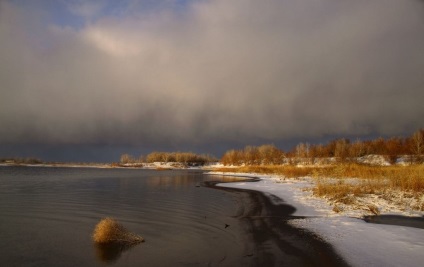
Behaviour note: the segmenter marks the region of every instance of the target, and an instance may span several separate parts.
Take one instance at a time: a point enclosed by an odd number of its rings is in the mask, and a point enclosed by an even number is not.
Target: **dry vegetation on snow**
[[[424,165],[394,166],[373,166],[357,164],[340,164],[324,166],[293,166],[289,165],[269,166],[247,166],[216,169],[216,171],[229,172],[236,172],[266,174],[272,174],[287,178],[311,177],[314,185],[310,189],[315,196],[324,197],[331,203],[335,212],[341,212],[347,209],[361,209],[375,214],[379,213],[378,203],[383,202],[387,205],[396,207],[396,210],[405,211],[411,210],[416,211],[424,211]]]

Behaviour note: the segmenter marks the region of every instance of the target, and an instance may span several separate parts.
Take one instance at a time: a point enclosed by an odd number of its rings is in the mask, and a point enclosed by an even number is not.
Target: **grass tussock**
[[[97,224],[94,230],[92,238],[93,238],[93,241],[99,244],[126,244],[130,245],[139,243],[145,241],[142,237],[128,231],[122,224],[118,223],[115,219],[109,218],[104,218]]]

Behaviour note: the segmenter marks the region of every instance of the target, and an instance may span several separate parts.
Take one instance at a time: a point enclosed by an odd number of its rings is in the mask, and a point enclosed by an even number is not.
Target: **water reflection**
[[[151,188],[164,188],[169,187],[176,188],[189,187],[193,187],[193,175],[198,175],[203,173],[201,172],[197,172],[193,171],[185,173],[182,173],[182,175],[175,175],[175,171],[163,171],[160,176],[159,174],[149,178],[146,182],[146,185]],[[200,185],[201,180],[215,179],[219,177],[219,181],[224,182],[238,182],[242,181],[246,179],[245,177],[217,176],[214,176],[203,176],[202,179],[197,179]]]
[[[106,263],[113,263],[115,262],[121,257],[122,253],[130,249],[136,245],[138,244],[127,244],[115,243],[103,244],[95,243],[94,245],[96,257],[99,261]]]
[[[153,178],[147,180],[147,185],[151,188],[157,188],[172,187],[174,188],[192,186],[193,184],[193,178],[189,176],[185,175],[187,176],[159,176],[151,177]]]

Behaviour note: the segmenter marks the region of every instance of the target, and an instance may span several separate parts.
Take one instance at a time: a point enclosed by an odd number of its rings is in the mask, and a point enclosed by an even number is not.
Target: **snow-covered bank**
[[[333,246],[347,262],[353,266],[393,266],[413,267],[422,266],[424,259],[424,230],[422,229],[399,226],[376,224],[367,223],[359,219],[342,216],[324,217],[293,220],[290,223],[295,226],[308,229],[316,233]]]
[[[247,177],[258,177],[262,180],[258,182],[244,182],[220,184],[220,186],[248,189],[260,191],[266,194],[274,195],[296,208],[295,215],[306,216],[310,218],[291,220],[290,224],[313,231],[335,247],[347,262],[353,266],[421,266],[424,261],[424,229],[401,226],[384,225],[367,223],[361,219],[348,217],[352,215],[360,218],[360,213],[353,211],[348,215],[334,212],[331,207],[324,199],[313,196],[310,190],[305,190],[312,186],[310,178],[298,179],[286,179],[276,176],[233,173],[213,173],[209,174],[222,175],[229,175]],[[424,212],[418,212],[414,215],[424,216]],[[390,209],[385,209],[388,214]]]

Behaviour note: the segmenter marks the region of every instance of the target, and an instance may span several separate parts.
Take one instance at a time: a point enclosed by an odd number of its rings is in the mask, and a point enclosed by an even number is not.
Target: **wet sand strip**
[[[380,224],[393,225],[410,227],[424,229],[424,217],[410,217],[398,215],[376,215],[374,216],[364,216],[364,221],[371,223]]]
[[[237,194],[240,201],[239,209],[235,217],[239,219],[249,242],[246,247],[246,253],[243,257],[249,257],[251,266],[350,266],[334,251],[333,247],[324,241],[317,235],[304,229],[300,229],[290,225],[286,222],[294,218],[298,219],[303,217],[293,216],[295,208],[286,204],[280,199],[276,197],[271,198],[258,191],[243,189],[221,187],[215,185],[222,182],[207,181],[202,185],[218,190],[222,190],[233,194]],[[252,178],[245,181],[252,181]]]

